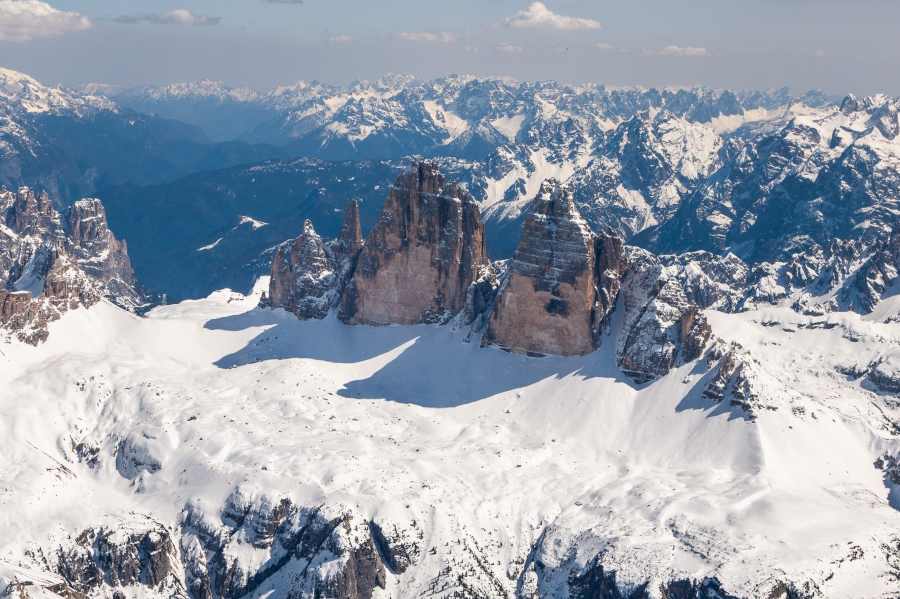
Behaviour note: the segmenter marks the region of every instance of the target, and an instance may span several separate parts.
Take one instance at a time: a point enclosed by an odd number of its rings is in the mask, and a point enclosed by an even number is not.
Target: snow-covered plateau
[[[483,346],[455,326],[347,326],[334,317],[302,321],[283,311],[257,307],[266,279],[248,296],[224,290],[202,299],[156,308],[142,318],[104,302],[68,312],[50,325],[49,341],[37,347],[12,340],[0,347],[0,591],[13,597],[515,597],[519,598],[770,597],[897,598],[900,594],[899,391],[878,380],[897,380],[900,351],[900,295],[889,296],[867,317],[844,311],[810,317],[777,305],[734,314],[705,311],[718,347],[741,347],[744,388],[756,399],[752,413],[740,405],[738,389],[717,400],[705,392],[720,370],[707,354],[650,383],[637,385],[617,368],[614,339],[622,323],[618,307],[598,351],[577,358],[533,358]]]

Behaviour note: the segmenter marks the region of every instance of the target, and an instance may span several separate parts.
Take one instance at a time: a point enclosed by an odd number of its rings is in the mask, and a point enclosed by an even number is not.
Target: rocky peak
[[[304,319],[313,318],[324,318],[334,303],[334,297],[336,280],[334,260],[327,250],[325,243],[315,230],[311,221],[306,219],[302,233],[290,243],[280,245],[274,254],[268,300],[270,305],[283,308]]]
[[[77,201],[67,212],[64,220],[46,193],[38,195],[25,187],[15,193],[0,191],[0,313],[0,328],[12,332],[21,339],[34,344],[47,338],[47,324],[68,310],[81,306],[90,306],[104,297],[129,310],[141,304],[125,243],[117,239],[108,228],[105,211],[101,202],[95,199]]]
[[[69,236],[75,244],[86,247],[94,245],[99,242],[105,242],[109,232],[105,208],[100,200],[92,198],[85,198],[76,202],[68,209],[66,217],[66,225]]]
[[[127,296],[129,290],[135,287],[136,282],[125,241],[117,239],[109,227],[105,208],[100,200],[95,198],[85,198],[74,203],[67,211],[65,221],[68,244],[68,252],[77,262],[80,268],[93,278],[114,286],[119,296]]]
[[[435,164],[423,162],[399,177],[391,189],[380,217],[360,253],[354,273],[342,297],[340,315],[344,321],[353,324],[408,324],[443,321],[464,309],[468,288],[477,277],[479,267],[487,263],[483,228],[478,207],[465,189],[458,184],[446,182]]]
[[[5,193],[6,199],[0,198],[0,207],[5,207],[3,219],[8,227],[18,235],[27,236],[44,236],[57,233],[60,227],[59,215],[54,208],[48,195],[44,193],[37,195],[29,187],[21,187],[16,194]]]
[[[510,264],[508,278],[501,290],[486,332],[485,341],[513,351],[541,354],[576,355],[589,353],[596,349],[602,324],[611,310],[619,287],[619,276],[624,269],[621,240],[614,237],[594,234],[575,207],[572,189],[551,178],[543,183],[525,221],[520,241]]]
[[[849,114],[857,111],[861,109],[861,104],[859,99],[853,94],[848,94],[842,101],[840,107],[841,112],[845,114]]]

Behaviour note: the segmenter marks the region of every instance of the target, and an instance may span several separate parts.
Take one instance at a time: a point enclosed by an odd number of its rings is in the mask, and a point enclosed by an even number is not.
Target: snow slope
[[[708,313],[715,334],[750,353],[763,407],[753,420],[738,407],[708,400],[699,393],[709,376],[704,361],[689,364],[650,385],[636,386],[617,371],[612,343],[586,358],[531,358],[480,347],[452,327],[348,327],[333,319],[300,322],[287,313],[254,309],[265,280],[249,298],[223,290],[203,300],[156,308],[144,320],[106,304],[71,312],[54,324],[49,341],[38,348],[13,343],[0,347],[0,578],[41,580],[32,550],[51,555],[84,529],[146,515],[174,530],[188,501],[215,515],[236,487],[253,496],[289,497],[299,505],[342,504],[371,519],[421,530],[422,556],[405,574],[390,573],[384,596],[420,597],[446,569],[451,584],[436,596],[448,596],[458,584],[494,589],[484,596],[567,597],[567,579],[598,559],[623,588],[651,580],[650,594],[673,577],[717,577],[737,597],[759,597],[780,581],[830,597],[897,597],[900,517],[874,459],[899,452],[897,401],[839,373],[836,369],[870,362],[900,345],[900,326],[844,313],[829,316],[827,328],[781,307],[741,314]],[[116,458],[123,444],[140,457],[130,474]],[[261,559],[251,545],[238,545],[241,564]],[[93,468],[84,458],[86,446],[98,450]]]

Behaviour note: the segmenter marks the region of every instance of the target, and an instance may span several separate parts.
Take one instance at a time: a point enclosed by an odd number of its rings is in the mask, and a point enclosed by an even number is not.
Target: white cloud
[[[675,45],[671,45],[651,52],[649,53],[661,56],[701,57],[704,57],[710,55],[707,49],[703,47],[684,47]]]
[[[536,1],[529,5],[527,9],[521,11],[506,20],[506,24],[511,27],[522,28],[546,28],[564,30],[576,30],[599,29],[603,26],[600,22],[592,19],[559,15],[553,12],[542,2]]]
[[[398,34],[401,39],[414,42],[440,43],[447,44],[452,43],[456,41],[456,37],[454,34],[447,32],[402,32]]]
[[[524,48],[520,46],[511,44],[501,44],[496,47],[499,52],[506,54],[512,54],[510,55],[521,54],[524,50]]]
[[[123,15],[114,19],[115,22],[125,24],[132,24],[145,23],[163,25],[202,26],[216,25],[221,21],[221,17],[215,17],[196,14],[185,8],[181,8],[162,13],[158,13],[127,15]]]
[[[87,30],[93,25],[88,18],[76,12],[60,11],[49,4],[39,0],[0,0],[0,41],[22,42],[37,38],[58,36],[68,32]]]
[[[598,42],[594,44],[594,47],[601,50],[614,50],[615,46],[609,43],[605,42]]]
[[[336,35],[329,38],[329,42],[333,44],[351,44],[354,40],[352,36],[346,35],[340,34],[342,35]]]

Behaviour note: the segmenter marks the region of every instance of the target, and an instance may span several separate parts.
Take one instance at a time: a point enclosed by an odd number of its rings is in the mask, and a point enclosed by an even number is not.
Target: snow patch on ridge
[[[520,131],[525,120],[525,113],[519,113],[513,115],[499,118],[492,120],[490,124],[498,131],[506,137],[511,142],[515,141]]]

